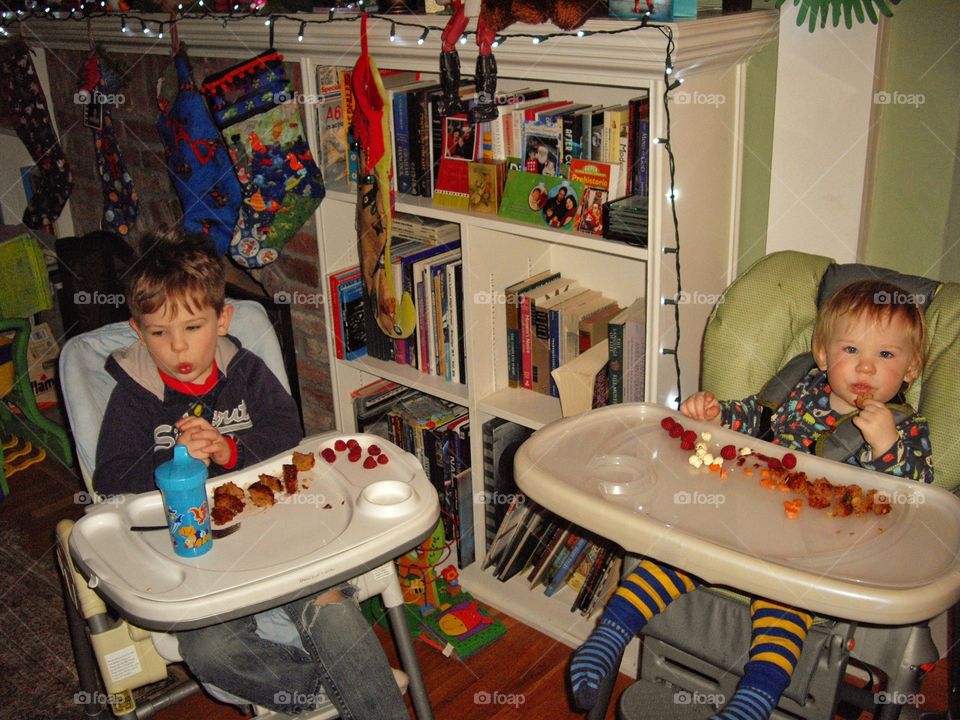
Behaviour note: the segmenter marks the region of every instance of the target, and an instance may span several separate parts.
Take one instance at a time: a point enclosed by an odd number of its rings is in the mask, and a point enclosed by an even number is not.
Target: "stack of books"
[[[647,232],[648,222],[648,201],[647,196],[629,195],[604,203],[603,208],[603,236],[609,239],[621,240],[629,244],[647,248],[648,240]]]

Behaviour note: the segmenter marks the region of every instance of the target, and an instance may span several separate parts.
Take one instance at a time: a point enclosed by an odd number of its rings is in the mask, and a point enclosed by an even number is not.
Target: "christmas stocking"
[[[92,129],[94,139],[97,170],[101,180],[104,205],[101,223],[101,229],[110,229],[122,236],[127,234],[137,218],[139,201],[131,177],[127,171],[112,122],[112,107],[119,94],[123,73],[104,55],[98,51],[87,59],[84,65],[80,92],[90,94],[84,120]]]
[[[53,222],[58,218],[73,188],[73,176],[52,126],[44,94],[35,71],[28,47],[22,43],[17,43],[3,52],[0,62],[0,103],[6,106],[8,115],[13,119],[15,129],[36,164],[29,177],[32,194],[23,215],[23,224],[32,229],[37,229]]]
[[[353,91],[356,104],[353,120],[353,135],[359,147],[361,163],[356,211],[358,246],[366,307],[368,348],[374,343],[377,331],[390,338],[399,339],[408,337],[416,327],[417,315],[409,292],[398,294],[392,271],[390,244],[391,211],[390,182],[391,157],[388,118],[384,111],[386,95],[375,61],[368,52],[367,35],[367,16],[364,12],[361,21],[361,52],[353,71]]]
[[[157,123],[157,128],[165,147],[167,166],[183,208],[183,225],[189,232],[207,234],[214,240],[219,254],[226,254],[229,250],[241,203],[241,189],[229,156],[203,99],[195,85],[185,51],[181,49],[173,60],[178,84],[178,91],[173,101],[161,97],[159,84],[157,98],[161,113]]]
[[[275,260],[283,246],[313,213],[324,195],[323,181],[305,139],[299,109],[293,99],[293,89],[283,70],[281,54],[270,50],[246,62],[207,78],[202,87],[216,124],[220,129],[241,186],[242,202],[230,249],[232,257],[243,267],[261,267]]]

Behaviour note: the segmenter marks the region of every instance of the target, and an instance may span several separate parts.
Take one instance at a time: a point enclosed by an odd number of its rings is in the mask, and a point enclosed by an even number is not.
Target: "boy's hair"
[[[127,303],[134,321],[140,322],[143,315],[156,312],[168,304],[172,310],[180,305],[194,312],[211,306],[219,316],[224,306],[225,280],[223,266],[212,241],[200,235],[190,233],[180,228],[160,227],[147,233],[141,240],[140,256],[134,265],[128,281]]]
[[[888,323],[896,317],[903,319],[908,327],[909,348],[918,364],[918,372],[922,368],[925,358],[927,334],[923,304],[924,298],[908,293],[898,286],[879,280],[859,280],[842,287],[835,291],[820,310],[814,330],[813,344],[825,348],[839,318],[844,315],[865,316],[871,321]]]

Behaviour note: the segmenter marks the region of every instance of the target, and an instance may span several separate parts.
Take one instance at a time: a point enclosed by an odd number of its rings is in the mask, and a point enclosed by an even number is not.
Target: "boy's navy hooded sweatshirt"
[[[178,391],[165,384],[146,348],[138,342],[111,355],[105,363],[106,370],[118,381],[107,405],[97,447],[94,489],[101,495],[155,491],[154,469],[170,459],[176,440],[175,422],[189,415],[201,415],[224,435],[231,436],[237,444],[237,459],[231,470],[237,470],[292,448],[303,438],[296,403],[260,357],[242,347],[234,337],[219,337],[216,352],[218,382],[206,394],[195,396]],[[212,462],[208,469],[211,477],[228,471]]]

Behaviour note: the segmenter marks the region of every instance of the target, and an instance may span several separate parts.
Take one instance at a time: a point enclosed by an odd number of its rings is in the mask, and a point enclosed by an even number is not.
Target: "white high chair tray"
[[[659,425],[664,416],[671,416],[687,429],[712,433],[707,450],[716,457],[726,443],[780,459],[786,449],[721,427],[691,420],[660,406],[642,403],[607,407],[552,423],[535,433],[522,445],[515,458],[515,476],[520,489],[539,504],[581,526],[616,542],[629,552],[645,555],[682,569],[710,583],[727,586],[826,615],[881,624],[906,624],[930,619],[954,604],[960,597],[960,499],[945,490],[797,452],[796,471],[804,471],[810,481],[824,476],[834,485],[859,484],[865,491],[874,488],[891,498],[891,513],[838,516],[804,505],[795,519],[787,518],[783,503],[799,495],[761,487],[761,461],[748,456],[742,466],[725,459],[726,479],[705,467],[695,468],[688,461],[693,451],[686,450]]]
[[[78,569],[106,599],[122,610],[125,617],[148,629],[188,629],[265,609],[356,576],[404,552],[432,531],[440,514],[437,494],[416,458],[377,436],[330,433],[307,438],[294,450],[317,457],[313,469],[298,473],[303,489],[291,496],[280,495],[276,505],[251,512],[249,507],[235,517],[241,527],[226,537],[214,538],[211,550],[197,559],[175,555],[168,531],[131,531],[131,527],[164,525],[166,521],[159,492],[122,496],[94,506],[74,525],[69,546]],[[245,489],[263,473],[282,477],[282,464],[292,462],[292,450],[237,472],[210,479],[207,483],[211,509],[214,489],[229,481]],[[338,452],[332,465],[322,457],[321,452],[353,437],[361,447],[361,460],[351,463],[346,452]],[[372,445],[378,446],[389,461],[372,468],[362,466]]]

